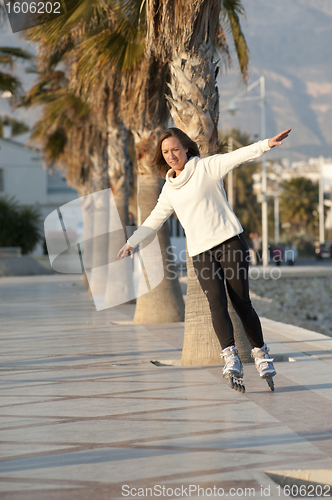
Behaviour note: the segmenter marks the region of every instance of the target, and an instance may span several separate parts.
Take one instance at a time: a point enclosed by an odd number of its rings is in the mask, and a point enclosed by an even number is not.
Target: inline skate
[[[223,369],[223,377],[227,379],[230,387],[243,393],[245,392],[245,386],[243,380],[243,366],[238,354],[238,350],[235,346],[231,346],[222,350],[220,356],[224,359],[225,365]]]
[[[271,391],[274,391],[274,386],[273,377],[277,374],[273,364],[273,358],[270,358],[268,354],[270,350],[265,343],[261,348],[255,348],[251,350],[251,356],[255,361],[256,368],[262,379],[265,379]]]

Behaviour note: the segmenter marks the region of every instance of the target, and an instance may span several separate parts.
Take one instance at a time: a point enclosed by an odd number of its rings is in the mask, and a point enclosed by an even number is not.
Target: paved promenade
[[[222,377],[222,367],[190,367],[155,365],[150,360],[180,360],[185,324],[132,325],[134,306],[122,306],[98,312],[79,277],[57,275],[53,276],[0,278],[1,347],[0,415],[0,500],[104,500],[126,498],[208,498],[233,497],[284,498],[289,495],[283,484],[293,485],[296,477],[307,479],[309,497],[332,495],[332,486],[320,487],[316,484],[332,485],[332,339],[307,330],[263,319],[264,335],[277,362],[276,391],[272,393],[258,375],[253,365],[245,365],[246,391],[244,395],[230,389]],[[286,478],[280,487],[271,479]]]

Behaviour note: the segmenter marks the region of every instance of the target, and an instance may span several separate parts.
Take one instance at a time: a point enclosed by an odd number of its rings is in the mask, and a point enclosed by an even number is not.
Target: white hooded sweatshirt
[[[133,248],[157,232],[166,220],[175,212],[185,232],[187,240],[188,252],[191,257],[208,250],[234,236],[243,232],[243,228],[228,203],[223,183],[223,179],[227,173],[235,167],[249,160],[260,157],[263,153],[271,149],[268,145],[267,139],[227,154],[218,154],[205,158],[193,157],[185,165],[184,169],[177,177],[173,178],[174,170],[170,169],[167,173],[165,182],[155,207],[149,216],[128,240],[128,244]]]

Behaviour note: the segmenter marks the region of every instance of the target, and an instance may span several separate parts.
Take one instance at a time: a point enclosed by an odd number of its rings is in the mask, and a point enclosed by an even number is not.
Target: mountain
[[[266,81],[266,137],[270,137],[280,131],[290,127],[293,132],[281,148],[277,148],[269,154],[277,158],[281,156],[295,160],[322,155],[328,157],[332,156],[332,33],[332,0],[279,0],[275,2],[271,0],[242,0],[246,13],[246,20],[242,22],[244,32],[250,51],[250,84],[264,74]],[[229,101],[245,89],[236,70],[233,69],[227,73],[223,72],[219,79],[220,101],[220,127],[224,130],[229,127],[239,127],[253,136],[260,133],[260,104],[252,102],[238,103],[239,110],[233,118],[226,112]],[[259,94],[259,86],[247,95],[254,96]],[[235,59],[232,67],[237,68]]]

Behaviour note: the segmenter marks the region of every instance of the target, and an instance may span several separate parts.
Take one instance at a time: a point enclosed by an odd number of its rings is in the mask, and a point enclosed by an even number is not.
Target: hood
[[[190,179],[193,174],[195,170],[197,161],[201,158],[198,157],[192,157],[185,165],[183,170],[177,177],[173,178],[174,171],[172,168],[167,172],[166,177],[166,184],[173,189],[176,189],[181,187]]]

